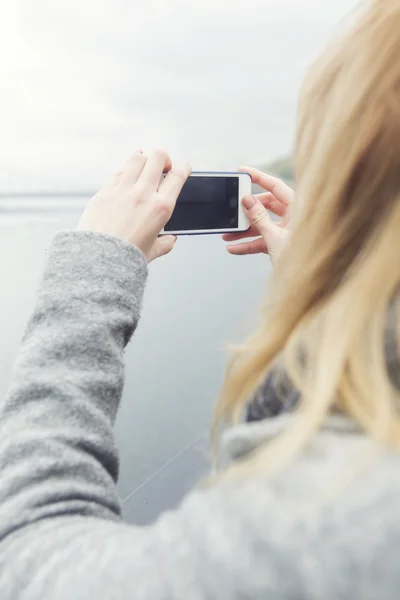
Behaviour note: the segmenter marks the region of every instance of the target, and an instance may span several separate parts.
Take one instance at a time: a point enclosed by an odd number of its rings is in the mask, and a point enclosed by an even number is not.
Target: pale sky
[[[240,162],[259,164],[288,153],[292,146],[298,90],[306,68],[344,17],[358,2],[353,0],[20,0],[1,4],[0,13],[0,189],[9,184],[35,186],[40,184],[73,187],[100,185],[137,148],[163,147],[170,152],[174,160],[189,160],[195,168],[233,168]]]

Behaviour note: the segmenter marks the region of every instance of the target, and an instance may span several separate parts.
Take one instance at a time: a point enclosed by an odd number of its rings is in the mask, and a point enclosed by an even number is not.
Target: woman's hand
[[[281,180],[250,167],[241,167],[237,170],[250,174],[253,183],[265,189],[265,193],[243,197],[243,204],[252,227],[247,232],[224,234],[223,239],[228,242],[235,242],[249,238],[257,238],[251,241],[243,241],[237,244],[228,244],[227,249],[231,254],[240,255],[263,253],[269,254],[272,261],[283,250],[288,234],[288,226],[290,222],[291,208],[295,197],[294,191]],[[280,217],[280,221],[271,220],[268,210]]]
[[[187,165],[173,169],[171,160],[167,153],[158,149],[146,156],[140,151],[136,152],[121,171],[116,174],[110,183],[97,193],[89,202],[78,226],[79,230],[86,230],[107,234],[128,241],[142,250],[148,262],[171,251],[176,240],[175,236],[158,236],[172,215],[178,196],[191,171],[191,167]],[[162,181],[162,173],[169,171]]]

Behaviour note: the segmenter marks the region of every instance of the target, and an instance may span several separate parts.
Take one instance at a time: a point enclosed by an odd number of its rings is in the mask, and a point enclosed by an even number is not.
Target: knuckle
[[[293,191],[283,179],[277,178],[273,189],[289,200],[291,200],[294,193]]]
[[[271,187],[271,193],[282,191],[283,188],[287,186],[286,185],[283,181],[283,180],[279,178],[274,176],[273,179],[273,184]]]
[[[188,176],[188,170],[182,167],[174,167],[171,171],[171,175],[173,176],[180,181],[181,181],[185,182]]]
[[[253,215],[252,216],[251,220],[253,225],[255,225],[259,226],[266,217],[268,214],[266,210],[265,209],[263,210],[259,210]]]
[[[159,197],[156,202],[155,204],[155,208],[157,215],[161,218],[167,218],[170,216],[171,212],[171,208],[165,198],[161,197]]]
[[[146,195],[146,186],[144,185],[139,181],[134,185],[134,196],[138,202],[145,200]]]

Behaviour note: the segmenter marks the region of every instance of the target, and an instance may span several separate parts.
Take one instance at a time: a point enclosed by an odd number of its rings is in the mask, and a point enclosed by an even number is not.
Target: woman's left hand
[[[295,193],[287,184],[277,178],[250,167],[239,167],[239,171],[248,173],[251,177],[252,182],[265,190],[262,194],[246,196],[243,200],[243,205],[246,211],[251,227],[245,232],[223,234],[222,238],[230,244],[226,248],[230,254],[241,255],[265,253],[270,255],[272,262],[281,253],[287,242],[292,208],[295,198]],[[268,211],[281,218],[278,222],[271,219]],[[248,238],[257,238],[249,242]],[[239,241],[240,243],[232,244]]]
[[[172,168],[171,160],[167,153],[161,150],[156,150],[145,156],[142,151],[136,152],[121,171],[117,173],[111,181],[90,200],[78,225],[78,229],[103,233],[128,241],[142,250],[148,262],[171,251],[176,240],[175,236],[169,235],[158,237],[160,233],[170,218],[181,190],[191,172],[190,165]],[[162,180],[162,174],[167,171],[167,175]]]

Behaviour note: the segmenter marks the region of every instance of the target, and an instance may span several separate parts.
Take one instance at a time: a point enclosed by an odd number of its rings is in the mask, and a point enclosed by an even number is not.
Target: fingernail
[[[253,195],[249,195],[244,197],[242,202],[245,209],[248,210],[252,209],[255,206],[257,202],[257,198]]]

